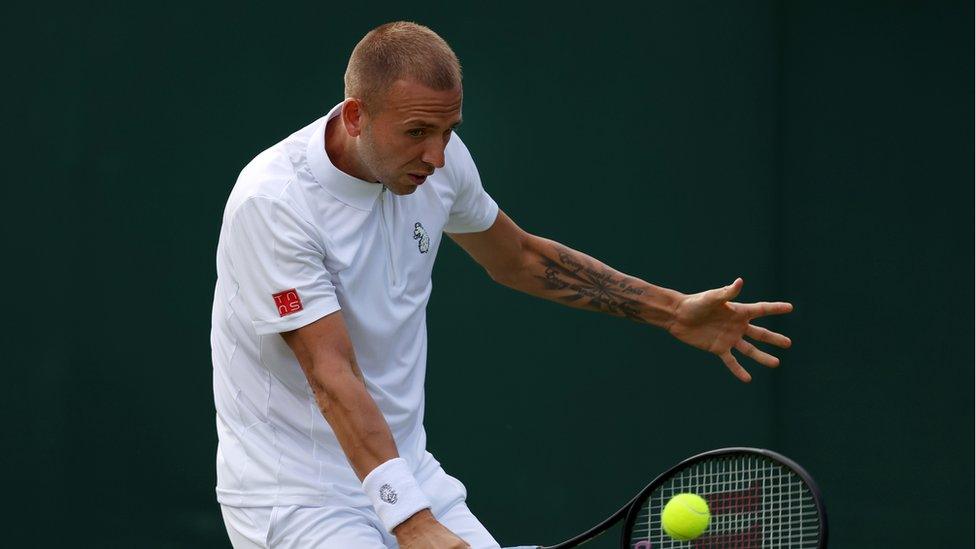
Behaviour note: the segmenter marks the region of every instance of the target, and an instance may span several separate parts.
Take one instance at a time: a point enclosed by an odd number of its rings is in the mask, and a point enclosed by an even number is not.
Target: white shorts
[[[236,507],[221,505],[221,510],[233,549],[280,549],[305,548],[328,549],[359,549],[398,548],[395,536],[386,532],[372,507],[329,506],[319,507],[288,506],[268,507]],[[432,512],[437,520],[476,549],[498,549],[499,545],[471,512],[465,503],[466,491],[461,483],[439,467],[425,478],[417,478],[419,484],[432,503]]]

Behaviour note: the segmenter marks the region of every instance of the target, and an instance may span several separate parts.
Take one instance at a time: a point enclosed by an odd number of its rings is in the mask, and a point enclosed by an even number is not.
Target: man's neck
[[[372,179],[365,167],[359,160],[356,141],[348,134],[342,126],[341,115],[330,119],[327,123],[325,131],[325,147],[327,155],[335,167],[346,174],[364,181],[371,181]]]

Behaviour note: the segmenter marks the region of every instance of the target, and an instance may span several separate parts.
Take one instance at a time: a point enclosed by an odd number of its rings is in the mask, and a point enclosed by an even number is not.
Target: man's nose
[[[428,145],[425,149],[421,159],[426,164],[431,165],[435,168],[442,168],[445,164],[445,146],[439,143]]]

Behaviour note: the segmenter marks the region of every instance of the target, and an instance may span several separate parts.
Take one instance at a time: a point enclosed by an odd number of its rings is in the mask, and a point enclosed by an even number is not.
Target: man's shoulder
[[[313,180],[305,157],[307,143],[314,128],[319,121],[317,120],[261,152],[245,165],[239,174],[228,200],[225,215],[233,212],[242,204],[252,199],[261,199],[278,201],[300,210],[307,201],[306,195],[311,187],[307,183]]]
[[[453,202],[456,197],[478,180],[478,172],[474,161],[467,147],[460,137],[455,133],[451,137],[445,150],[445,166],[439,170],[441,176],[433,180],[434,185],[432,185],[443,200],[449,203]]]
[[[459,135],[455,131],[448,143],[445,152],[445,159],[446,167],[453,171],[459,171],[467,169],[473,164],[473,159],[466,145]]]

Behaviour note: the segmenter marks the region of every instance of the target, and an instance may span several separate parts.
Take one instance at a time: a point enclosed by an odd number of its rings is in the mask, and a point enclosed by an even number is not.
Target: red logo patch
[[[303,306],[300,298],[295,288],[272,295],[280,317],[282,317],[302,310]]]

